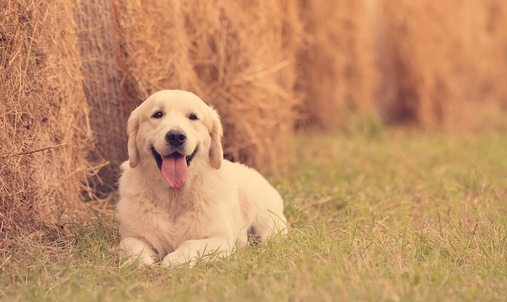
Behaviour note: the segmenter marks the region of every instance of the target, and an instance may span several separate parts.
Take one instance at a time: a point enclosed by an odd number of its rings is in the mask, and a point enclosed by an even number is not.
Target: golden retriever
[[[283,213],[283,200],[277,191],[256,171],[243,165],[224,160],[221,139],[223,131],[217,112],[192,93],[179,90],[163,90],[152,95],[130,114],[127,125],[129,159],[121,165],[122,173],[119,182],[120,199],[117,205],[116,217],[119,224],[120,248],[128,256],[138,257],[144,263],[150,265],[154,263],[154,256],[158,254],[162,259],[162,266],[168,266],[186,263],[193,264],[204,256],[218,254],[224,256],[230,255],[237,244],[248,243],[250,234],[263,241],[278,233],[286,233],[286,219]]]

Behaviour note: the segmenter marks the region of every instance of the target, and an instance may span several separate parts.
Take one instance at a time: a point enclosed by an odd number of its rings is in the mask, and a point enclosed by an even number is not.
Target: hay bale
[[[22,0],[7,0],[0,2],[0,91],[0,181],[0,236],[4,238],[5,232],[33,232],[41,229],[43,225],[49,230],[57,230],[64,224],[85,217],[84,205],[81,201],[81,192],[89,167],[85,158],[90,146],[91,133],[86,122],[88,110],[81,85],[80,62],[75,35],[75,25],[73,21],[73,2],[64,0],[46,1]]]
[[[433,0],[424,2],[384,1],[379,7],[382,18],[378,24],[380,45],[378,49],[382,73],[382,92],[380,96],[380,109],[387,121],[415,123],[431,127],[447,125],[458,125],[470,128],[476,127],[480,121],[480,117],[505,102],[507,89],[501,79],[507,75],[506,52],[506,4],[502,1],[462,1],[454,0],[440,1]]]
[[[299,23],[297,7],[295,1],[272,1],[267,0],[247,2],[216,1],[215,5],[207,4],[191,9],[187,5],[184,12],[187,22],[187,35],[191,37],[194,49],[190,52],[190,58],[202,87],[204,99],[217,105],[223,119],[225,138],[224,151],[231,160],[243,162],[264,172],[283,167],[287,144],[286,137],[293,129],[297,116],[295,109],[299,102],[293,90],[296,80],[296,66],[295,57],[302,29]]]
[[[478,14],[477,30],[483,33],[483,37],[479,39],[482,50],[481,57],[486,60],[483,69],[483,78],[486,83],[482,83],[481,89],[485,91],[489,97],[499,97],[503,106],[507,106],[507,86],[504,84],[507,77],[507,2],[500,0],[489,0],[480,2],[482,7],[481,11],[477,13],[476,9],[472,9],[472,13]],[[493,85],[487,85],[487,82],[493,83]]]
[[[117,133],[111,129],[124,129],[129,111],[127,99],[121,85],[122,78],[119,57],[119,49],[113,9],[110,0],[88,0],[79,2],[75,14],[78,27],[79,48],[82,64],[81,69],[83,76],[83,88],[89,107],[94,109],[89,114],[90,125],[93,132],[96,147],[87,157],[95,165],[106,165],[100,170],[99,177],[94,179],[93,185],[96,191],[109,191],[116,184],[119,173],[119,164],[127,159],[126,136],[122,133]]]
[[[452,51],[451,47],[460,41],[459,35],[461,31],[458,27],[465,24],[463,16],[454,13],[453,3],[440,1],[437,6],[435,1],[421,2],[395,2],[385,1],[379,8],[382,17],[378,32],[380,42],[379,55],[383,76],[382,91],[380,99],[380,108],[383,116],[387,121],[427,124],[441,124],[445,115],[447,105],[454,100],[456,89],[456,82],[452,77],[452,59],[446,54]],[[464,61],[463,52],[452,54],[460,61]]]
[[[299,101],[292,90],[296,80],[295,55],[299,41],[301,28],[296,3],[291,0],[244,2],[222,0],[208,1],[153,1],[134,2],[123,0],[115,0],[122,56],[125,68],[123,86],[132,109],[150,94],[161,89],[185,89],[195,93],[208,103],[216,105],[221,115],[225,130],[224,151],[229,159],[243,162],[264,172],[279,168],[283,165],[287,134],[292,130],[296,117],[295,108]]]
[[[370,115],[375,113],[375,98],[377,78],[377,71],[375,67],[373,46],[374,40],[372,22],[372,8],[370,2],[353,0],[339,1],[320,0],[310,1],[301,0],[301,18],[305,25],[306,38],[304,51],[299,54],[299,72],[298,89],[303,92],[304,100],[302,111],[306,116],[302,124],[316,125],[324,129],[335,129],[347,122],[347,116],[352,113]]]

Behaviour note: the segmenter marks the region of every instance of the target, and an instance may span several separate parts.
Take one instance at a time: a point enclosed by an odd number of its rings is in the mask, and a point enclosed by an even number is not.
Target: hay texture
[[[74,36],[73,9],[72,1],[58,0],[53,1],[5,0],[0,3],[0,87],[0,170],[0,242],[8,232],[32,232],[43,229],[54,230],[60,229],[65,223],[78,221],[85,216],[84,205],[81,201],[82,181],[86,180],[86,174],[89,170],[86,156],[90,146],[91,133],[86,123],[88,110],[81,85],[79,50]]]
[[[96,147],[88,156],[88,160],[95,165],[103,165],[98,178],[94,178],[93,184],[96,191],[108,191],[116,184],[119,172],[119,164],[127,159],[126,140],[124,130],[128,117],[127,98],[121,86],[121,68],[119,58],[119,48],[114,16],[114,10],[110,0],[84,0],[78,2],[75,12],[75,18],[77,23],[78,43],[82,65],[81,70],[83,77],[83,88],[90,110],[89,115],[90,125],[93,132]]]
[[[415,123],[430,127],[452,125],[470,128],[481,126],[481,122],[488,114],[501,112],[500,108],[505,106],[507,91],[505,80],[507,73],[507,44],[506,40],[507,28],[507,2],[494,0],[486,1],[432,0],[428,1],[384,1],[378,7],[377,36],[380,67],[382,73],[381,92],[379,96],[379,108],[386,121]]]
[[[373,13],[372,7],[366,4],[370,2],[352,0],[336,1],[322,0],[308,1],[300,0],[301,16],[305,26],[305,46],[298,59],[299,67],[298,89],[304,97],[301,111],[304,117],[302,124],[313,125],[327,130],[340,128],[347,122],[349,117],[353,114],[371,115],[375,113],[375,102],[378,71],[375,66],[375,53],[373,47],[374,40],[372,23]]]
[[[264,172],[275,170],[283,166],[287,135],[292,131],[297,115],[295,109],[299,101],[293,90],[296,80],[296,69],[295,58],[301,36],[302,27],[299,22],[297,5],[293,0],[233,1],[220,0],[208,1],[137,1],[115,0],[115,7],[120,41],[123,89],[127,92],[130,111],[152,93],[161,89],[182,89],[194,92],[206,102],[216,106],[221,116],[225,131],[224,150],[227,157],[254,167]]]
[[[101,175],[108,185],[114,186],[118,173],[118,164],[127,158],[125,127],[127,115],[152,93],[162,89],[182,89],[194,92],[206,102],[217,107],[225,129],[224,147],[227,158],[255,167],[262,172],[276,171],[284,167],[287,159],[287,137],[297,125],[317,125],[323,129],[336,129],[349,122],[348,117],[356,114],[375,115],[377,109],[387,122],[405,122],[431,126],[468,124],[480,126],[492,111],[505,121],[507,102],[507,2],[499,0],[390,1],[270,0],[248,1],[213,0],[209,1],[174,0],[94,0],[86,1],[56,0],[2,0],[0,4],[0,197],[0,230],[35,231],[45,225],[53,229],[86,216],[81,193],[94,166],[110,163]]]

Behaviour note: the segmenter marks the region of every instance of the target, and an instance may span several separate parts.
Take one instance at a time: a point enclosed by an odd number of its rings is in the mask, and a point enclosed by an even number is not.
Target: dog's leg
[[[282,213],[276,213],[272,211],[268,210],[263,211],[258,213],[253,224],[253,228],[256,235],[257,234],[261,242],[265,241],[270,238],[277,234],[287,234],[287,223],[286,219]]]
[[[125,256],[129,257],[130,255],[132,260],[140,259],[144,264],[148,265],[152,265],[154,262],[153,257],[155,254],[153,247],[146,242],[137,238],[133,237],[128,237],[121,240],[119,248],[123,251]]]
[[[203,258],[203,256],[207,256],[216,255],[225,257],[231,254],[233,250],[228,239],[225,237],[214,237],[198,240],[188,240],[184,242],[173,252],[165,256],[162,262],[162,265],[167,267],[187,263],[191,266],[195,265],[197,260]]]

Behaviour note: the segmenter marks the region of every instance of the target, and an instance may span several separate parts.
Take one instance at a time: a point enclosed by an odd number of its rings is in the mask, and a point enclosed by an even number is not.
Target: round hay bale
[[[82,63],[81,68],[83,79],[83,87],[87,102],[91,109],[89,116],[90,125],[94,135],[95,147],[88,156],[88,160],[94,164],[104,166],[92,183],[95,192],[108,192],[113,189],[117,181],[119,173],[119,164],[127,159],[126,137],[123,132],[114,129],[124,129],[129,113],[127,98],[121,84],[122,79],[119,50],[114,15],[114,10],[110,0],[91,0],[87,1],[79,1],[75,14],[78,27],[79,49]]]
[[[310,1],[300,0],[301,10],[301,18],[304,22],[306,36],[304,49],[299,56],[299,70],[298,89],[303,91],[304,98],[301,110],[305,116],[300,125],[314,125],[326,130],[338,129],[348,122],[348,118],[351,114],[368,115],[375,115],[375,101],[378,78],[378,71],[375,65],[373,18],[373,11],[372,2],[352,0],[340,1],[318,0]]]
[[[216,104],[222,116],[225,132],[225,152],[230,160],[243,162],[264,172],[276,170],[284,166],[286,157],[287,135],[292,132],[298,116],[296,109],[300,102],[294,91],[297,77],[296,68],[296,55],[301,42],[302,27],[298,19],[297,3],[293,1],[216,1],[214,4],[206,3],[193,8],[182,6],[186,22],[186,30],[193,46],[189,56],[202,87],[203,97],[206,101]]]
[[[492,117],[500,112],[507,99],[507,90],[504,79],[507,75],[507,55],[505,51],[507,43],[507,4],[503,1],[492,0],[488,1],[470,2],[454,0],[442,1],[431,0],[423,2],[402,2],[382,1],[378,8],[381,19],[377,25],[380,44],[378,48],[380,67],[382,74],[382,90],[379,96],[379,107],[385,119],[392,122],[415,123],[427,127],[451,126],[463,129],[470,128],[483,127],[485,116]]]
[[[47,1],[33,0],[7,0],[0,3],[0,88],[0,201],[0,232],[33,232],[43,229],[56,231],[61,229],[65,224],[83,220],[86,214],[81,194],[89,167],[86,156],[91,146],[91,134],[87,121],[88,110],[81,85],[80,60],[75,37],[75,25],[73,21],[73,2],[64,0]]]

